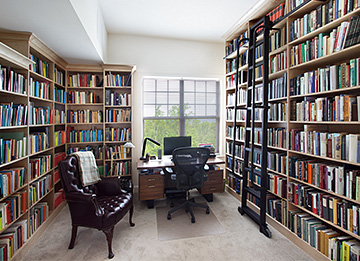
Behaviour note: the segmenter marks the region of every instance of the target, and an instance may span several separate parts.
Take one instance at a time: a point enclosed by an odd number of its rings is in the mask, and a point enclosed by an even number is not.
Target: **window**
[[[143,105],[144,119],[144,137],[149,137],[163,144],[163,137],[178,136],[192,136],[192,146],[197,146],[201,143],[212,143],[218,152],[219,105],[219,81],[213,80],[170,79],[158,78],[145,78],[143,82],[143,89],[144,101]],[[145,150],[151,154],[155,155],[159,147],[153,146],[149,144]]]

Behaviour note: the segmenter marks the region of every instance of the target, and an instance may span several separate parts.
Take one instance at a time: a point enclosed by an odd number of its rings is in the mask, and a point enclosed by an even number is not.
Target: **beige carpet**
[[[213,202],[209,202],[210,210],[217,218],[226,231],[222,234],[198,237],[192,237],[184,239],[160,241],[158,238],[157,227],[156,208],[167,204],[166,200],[156,200],[154,209],[148,209],[146,203],[137,201],[139,195],[135,194],[135,210],[134,217],[135,227],[130,227],[128,221],[128,214],[115,227],[113,242],[113,249],[115,256],[112,261],[164,261],[168,260],[185,261],[193,260],[200,261],[246,261],[250,260],[263,261],[297,261],[301,260],[308,261],[313,259],[270,226],[273,238],[269,239],[260,233],[258,225],[245,215],[241,216],[237,210],[240,202],[227,193],[215,193]],[[68,206],[65,207],[58,216],[25,256],[21,259],[24,261],[108,261],[107,254],[107,245],[105,235],[98,230],[80,227],[78,232],[78,236],[75,243],[74,249],[68,249],[71,235],[71,220]],[[185,219],[188,221],[187,226],[191,227],[190,219]],[[175,221],[175,217],[170,221]],[[196,224],[201,224],[197,220]]]
[[[170,209],[169,203],[165,206],[159,207],[156,208],[157,229],[158,235],[158,239],[162,241],[188,238],[215,235],[225,233],[225,230],[211,210],[209,214],[206,214],[205,208],[193,208],[194,213],[196,221],[195,223],[191,223],[191,218],[190,213],[186,213],[185,209],[180,209],[171,214],[171,220],[167,220],[167,214]],[[194,202],[201,203],[205,203],[205,201],[198,197],[196,197]]]

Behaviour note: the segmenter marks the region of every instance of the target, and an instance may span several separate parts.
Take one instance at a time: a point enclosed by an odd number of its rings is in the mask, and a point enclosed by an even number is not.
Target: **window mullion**
[[[185,126],[184,109],[184,80],[180,80],[180,112],[179,110],[180,116],[179,114],[180,118],[180,136],[185,136]]]

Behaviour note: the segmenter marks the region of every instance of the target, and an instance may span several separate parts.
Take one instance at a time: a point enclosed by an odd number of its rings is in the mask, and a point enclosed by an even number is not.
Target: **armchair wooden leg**
[[[132,206],[130,209],[129,218],[129,222],[131,227],[134,227],[135,225],[136,224],[132,222],[132,219],[134,207]]]
[[[112,227],[106,230],[103,230],[104,234],[105,233],[108,244],[108,251],[109,253],[108,258],[110,259],[114,257],[114,255],[112,251],[112,240],[113,236],[114,226],[112,226]]]
[[[73,249],[75,243],[77,232],[77,227],[78,226],[74,225],[72,227],[72,234],[70,243],[68,248],[71,249]]]

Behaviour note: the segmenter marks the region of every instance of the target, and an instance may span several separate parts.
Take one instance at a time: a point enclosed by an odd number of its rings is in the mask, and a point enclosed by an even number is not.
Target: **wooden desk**
[[[154,200],[164,198],[164,193],[166,186],[165,174],[156,173],[152,174],[143,174],[139,171],[139,200],[146,200],[149,208],[154,208]],[[199,191],[207,201],[213,201],[213,193],[220,192],[224,192],[223,175],[223,169],[219,169],[217,170],[211,170],[207,171],[208,177],[203,186]],[[174,166],[174,164],[171,160],[171,157],[164,156],[162,160],[151,160],[147,162],[139,161],[137,163],[137,170],[146,170],[153,171],[156,169],[161,169]],[[218,157],[208,159],[207,166],[224,164],[226,162]]]

